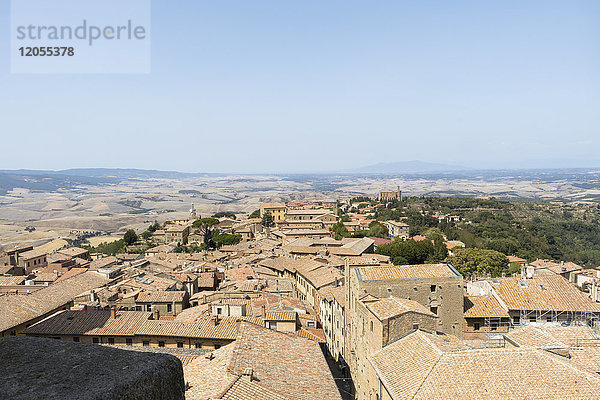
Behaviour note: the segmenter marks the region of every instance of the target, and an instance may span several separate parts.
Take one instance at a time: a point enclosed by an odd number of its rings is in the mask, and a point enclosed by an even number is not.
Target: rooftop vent
[[[242,373],[242,378],[250,382],[253,380],[253,369],[251,368],[245,368]]]

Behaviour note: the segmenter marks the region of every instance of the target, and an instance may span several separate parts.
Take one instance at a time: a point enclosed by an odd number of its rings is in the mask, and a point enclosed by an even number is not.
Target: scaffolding
[[[522,325],[546,323],[559,324],[563,326],[578,325],[586,325],[596,329],[598,328],[598,323],[600,320],[600,313],[587,311],[565,311],[543,310],[520,310],[518,323],[514,323],[515,326]]]

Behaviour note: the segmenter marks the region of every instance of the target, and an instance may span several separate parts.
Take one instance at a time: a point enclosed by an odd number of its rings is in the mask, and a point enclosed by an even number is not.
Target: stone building
[[[346,290],[344,286],[333,287],[329,286],[319,290],[320,302],[320,319],[326,339],[326,344],[330,354],[339,364],[344,365],[346,356],[345,349],[346,316],[345,307],[345,294]]]
[[[169,244],[170,243],[178,243],[182,245],[188,245],[188,238],[190,230],[189,225],[170,225],[165,231],[165,243]]]
[[[353,382],[357,397],[361,399],[370,399],[373,384],[372,373],[370,374],[369,356],[377,352],[411,332],[419,329],[435,333],[437,326],[438,317],[423,306],[415,301],[391,297],[380,299],[368,294],[357,303],[356,315],[353,319],[357,334],[353,340],[355,345],[353,350],[357,360],[351,367]]]
[[[462,337],[464,297],[462,276],[450,264],[426,264],[422,265],[398,266],[387,265],[356,267],[347,267],[347,273],[348,307],[351,314],[355,312],[355,303],[369,293],[378,298],[384,298],[392,296],[417,302],[439,317],[437,331]]]
[[[274,222],[282,221],[285,219],[287,210],[285,203],[262,203],[260,207],[260,215],[261,219],[266,213],[270,213],[273,218]]]
[[[59,312],[39,323],[31,326],[24,331],[27,336],[43,337],[64,340],[72,342],[115,345],[157,347],[215,349],[230,343],[235,340],[240,322],[240,318],[234,317],[213,318],[209,317],[199,318],[192,322],[182,322],[170,320],[157,320],[152,312],[136,311],[118,311],[114,309],[108,310],[76,310]]]
[[[412,330],[420,329],[462,336],[463,330],[463,278],[450,264],[438,264],[399,266],[385,265],[352,267],[346,262],[346,311],[348,328],[346,334],[346,359],[358,398],[370,399],[368,357],[383,346]]]
[[[399,186],[398,185],[397,190],[393,191],[380,191],[378,196],[378,200],[382,202],[397,201],[402,201],[402,191],[401,191]]]
[[[32,273],[34,269],[38,269],[46,267],[48,265],[47,260],[47,253],[36,250],[31,250],[26,252],[20,253],[18,256],[18,265],[24,269],[26,274]]]
[[[140,310],[156,312],[163,316],[167,315],[176,316],[189,305],[189,294],[185,291],[153,291],[151,292],[140,292],[136,299],[136,306],[140,307]]]
[[[403,222],[389,220],[389,221],[384,222],[384,224],[388,230],[389,234],[392,238],[400,238],[404,240],[408,239],[409,235],[410,226]]]

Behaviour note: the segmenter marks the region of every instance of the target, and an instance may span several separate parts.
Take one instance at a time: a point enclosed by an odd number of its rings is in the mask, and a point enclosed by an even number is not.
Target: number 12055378
[[[63,56],[68,56],[70,57],[75,55],[75,51],[73,47],[55,47],[50,46],[46,47],[19,47],[20,56],[31,57]]]

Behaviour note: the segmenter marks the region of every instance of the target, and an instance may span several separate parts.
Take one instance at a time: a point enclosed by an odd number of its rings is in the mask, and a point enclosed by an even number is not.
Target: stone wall
[[[3,373],[3,378],[0,384],[0,392],[3,397],[17,400],[24,399],[72,399],[135,400],[139,399],[152,400],[185,400],[185,387],[181,362],[175,357],[170,355],[122,350],[96,345],[39,338],[7,337],[0,339],[0,369]]]

